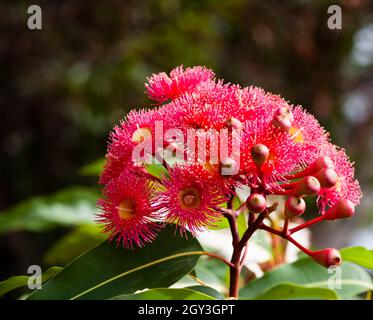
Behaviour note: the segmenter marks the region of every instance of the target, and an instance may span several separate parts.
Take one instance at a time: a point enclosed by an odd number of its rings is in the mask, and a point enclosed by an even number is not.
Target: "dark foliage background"
[[[316,245],[343,246],[351,244],[372,246],[373,216],[372,190],[373,180],[373,101],[373,2],[365,0],[320,1],[245,1],[241,0],[223,1],[205,0],[119,1],[115,0],[99,1],[70,0],[64,1],[3,1],[0,8],[0,210],[6,210],[20,201],[35,195],[50,193],[71,185],[82,184],[96,185],[96,179],[78,175],[79,167],[104,155],[108,131],[132,108],[150,107],[150,102],[143,93],[145,78],[153,72],[168,71],[178,65],[204,65],[215,70],[218,77],[245,85],[253,84],[281,95],[295,104],[301,104],[316,116],[331,135],[334,142],[346,148],[351,157],[356,163],[357,176],[362,185],[365,196],[354,220],[328,224],[314,230]],[[0,280],[12,274],[24,273],[28,265],[38,261],[50,241],[59,237],[63,230],[37,235],[25,232],[13,232],[0,237]],[[30,31],[27,27],[27,6],[38,3],[43,9],[43,30]],[[327,29],[327,7],[331,4],[341,4],[343,11],[343,30]]]

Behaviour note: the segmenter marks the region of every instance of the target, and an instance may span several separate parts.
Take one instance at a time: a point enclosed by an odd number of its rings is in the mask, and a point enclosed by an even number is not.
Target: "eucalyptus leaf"
[[[1,282],[0,283],[0,297],[9,292],[18,288],[22,287],[27,286],[29,277],[31,276],[20,275],[22,276],[13,276],[8,279]],[[59,267],[55,266],[56,267],[52,267],[42,274],[41,279],[41,283],[43,283],[47,281],[57,275],[62,269],[63,268]]]
[[[273,286],[263,293],[255,297],[254,300],[274,300],[297,299],[321,299],[334,300],[339,299],[338,294],[334,291],[330,289],[326,288],[312,287],[303,286],[290,283],[284,283]]]
[[[227,287],[230,283],[226,283],[226,276],[229,272],[229,268],[225,264],[220,261],[206,257],[205,259],[200,259],[198,264],[195,269],[196,271],[196,277],[203,282],[203,283],[220,291]]]
[[[0,234],[16,230],[22,230],[38,232],[48,230],[57,226],[68,226],[77,225],[94,222],[94,214],[96,210],[96,203],[99,193],[94,189],[79,187],[75,187],[50,195],[34,197],[19,204],[15,207],[6,211],[0,212]]]
[[[111,300],[215,300],[214,298],[204,293],[193,290],[189,288],[173,289],[175,288],[158,288],[156,289],[152,289],[142,292],[134,294],[122,295],[111,298]]]
[[[283,265],[267,273],[262,277],[252,281],[240,290],[240,297],[247,298],[254,298],[263,294],[274,286],[285,282],[297,285],[302,285],[309,288],[332,288],[342,298],[352,298],[359,294],[373,289],[372,281],[369,274],[362,268],[349,262],[344,262],[340,268],[334,269],[327,269],[317,264],[309,258],[304,258],[290,264]]]
[[[104,242],[74,260],[61,271],[56,277],[30,296],[29,299],[107,299],[118,295],[129,294],[148,288],[169,287],[191,271],[195,266],[200,255],[205,253],[196,239],[189,235],[183,238],[178,235],[171,226],[167,226],[158,236],[156,240],[142,248],[130,250],[120,247],[116,247],[114,243]]]
[[[363,247],[349,247],[341,250],[341,255],[343,260],[352,262],[366,268],[373,269],[373,250],[369,250]]]
[[[196,285],[194,286],[185,287],[187,288],[185,289],[189,289],[203,293],[218,300],[225,300],[225,298],[222,293],[221,293],[213,288],[212,288],[208,286],[200,285]]]
[[[48,250],[44,258],[44,262],[48,265],[65,265],[78,256],[101,243],[103,241],[107,239],[107,235],[100,232],[103,228],[97,224],[89,224],[85,225],[79,226],[74,230],[63,237]]]

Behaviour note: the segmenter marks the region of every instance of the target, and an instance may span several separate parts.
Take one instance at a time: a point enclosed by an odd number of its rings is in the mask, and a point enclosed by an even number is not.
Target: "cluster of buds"
[[[288,221],[301,216],[306,210],[306,206],[305,197],[311,197],[319,194],[321,189],[331,189],[335,187],[338,181],[338,176],[333,167],[333,163],[328,156],[323,156],[318,158],[303,170],[289,176],[289,182],[281,184],[279,190],[271,192],[270,194],[281,195],[285,195],[287,198],[285,202],[283,215],[286,221],[282,230],[274,230],[265,226],[264,229],[279,235],[290,241],[307,254],[316,262],[326,267],[339,266],[342,260],[340,254],[337,249],[329,248],[323,250],[311,251],[303,247],[292,238],[292,234],[307,227],[324,220],[333,220],[349,218],[353,216],[355,212],[355,207],[354,203],[347,199],[342,199],[320,215],[292,229],[288,229]],[[265,188],[260,188],[259,194],[256,190],[246,199],[246,206],[249,212],[256,214],[261,213],[267,209],[266,196],[266,192]],[[268,158],[268,149],[263,145],[256,145],[252,150],[253,159],[259,170]]]
[[[255,230],[264,229],[288,240],[308,254],[317,262],[327,267],[338,264],[342,261],[336,249],[310,251],[294,240],[292,234],[317,222],[351,217],[354,213],[354,207],[359,204],[361,193],[359,185],[354,176],[354,169],[344,150],[331,143],[328,135],[315,118],[299,106],[292,106],[280,97],[254,87],[243,88],[216,79],[213,72],[203,67],[184,68],[178,67],[168,75],[163,72],[151,76],[146,85],[147,95],[159,105],[149,110],[131,111],[123,121],[111,132],[106,164],[99,181],[104,185],[103,196],[99,203],[101,210],[98,218],[111,238],[127,247],[142,246],[154,239],[165,224],[172,223],[184,234],[186,230],[195,235],[212,227],[222,218],[228,217],[231,222],[237,218],[229,206],[238,189],[244,185],[250,187],[251,192],[238,215],[248,211],[248,229],[241,240],[234,239],[235,246],[241,250]],[[273,208],[266,205],[268,195],[286,196],[283,230],[272,229],[265,224]],[[305,197],[315,197],[319,211],[317,217],[291,229],[287,228],[290,220],[300,216],[306,211]],[[155,175],[151,168],[156,164],[161,174]],[[185,147],[184,141],[191,143]],[[173,158],[171,162],[166,155]]]

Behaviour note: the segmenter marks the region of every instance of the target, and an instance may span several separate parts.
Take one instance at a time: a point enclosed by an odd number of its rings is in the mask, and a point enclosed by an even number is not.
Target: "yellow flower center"
[[[179,192],[179,196],[180,204],[183,209],[190,209],[199,208],[201,200],[201,198],[200,193],[198,189],[193,187],[189,187],[184,189]]]
[[[133,132],[132,139],[133,142],[139,143],[145,140],[146,139],[151,138],[152,132],[150,128],[149,128],[143,127],[145,128],[139,128]]]
[[[302,132],[302,129],[292,126],[289,131],[289,133],[294,141],[297,143],[303,143],[304,141],[304,136]]]
[[[120,203],[117,209],[118,209],[118,214],[121,219],[126,220],[130,219],[134,217],[136,213],[136,206],[135,202],[131,199],[126,199],[121,202]]]
[[[334,187],[335,189],[338,193],[341,192],[342,188],[342,184],[341,177],[338,176],[337,182],[336,183]]]

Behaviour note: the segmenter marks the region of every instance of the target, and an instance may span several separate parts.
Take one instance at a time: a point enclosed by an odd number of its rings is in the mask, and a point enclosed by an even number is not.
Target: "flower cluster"
[[[291,234],[318,221],[350,217],[354,212],[354,208],[359,202],[361,195],[359,184],[354,178],[354,169],[344,150],[332,144],[328,135],[315,118],[299,106],[293,106],[279,96],[268,93],[257,87],[242,87],[215,79],[213,71],[200,66],[191,68],[176,67],[169,75],[163,72],[151,76],[145,86],[147,95],[158,105],[150,110],[131,111],[123,121],[111,132],[105,166],[99,181],[104,185],[103,198],[99,202],[101,209],[99,218],[112,238],[126,247],[141,246],[155,238],[158,231],[167,223],[174,223],[182,234],[187,230],[194,234],[214,226],[224,215],[233,214],[229,204],[237,189],[243,185],[250,186],[251,193],[243,207],[252,215],[271,214],[266,202],[267,195],[281,195],[286,197],[282,235],[292,241]],[[287,230],[287,221],[303,214],[306,208],[304,197],[316,197],[320,214],[314,219],[292,230]],[[339,262],[340,258],[333,248],[308,253],[319,263],[328,266]],[[269,229],[264,223],[266,216],[262,216],[256,228]],[[154,174],[154,167],[158,167],[158,174]]]

